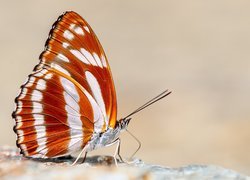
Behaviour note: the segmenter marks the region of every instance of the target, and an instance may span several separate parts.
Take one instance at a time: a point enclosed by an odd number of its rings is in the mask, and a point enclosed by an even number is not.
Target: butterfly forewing
[[[91,28],[84,19],[74,12],[67,12],[60,16],[53,26],[46,43],[44,52],[40,55],[40,62],[35,68],[33,73],[29,77],[26,83],[21,87],[21,91],[16,100],[17,107],[13,115],[16,121],[16,125],[14,128],[18,136],[17,143],[24,155],[31,157],[53,157],[71,154],[73,151],[82,149],[91,139],[93,133],[99,133],[103,132],[108,128],[114,128],[116,124],[116,112],[117,114],[116,96],[112,77],[108,63],[104,52],[96,36]]]

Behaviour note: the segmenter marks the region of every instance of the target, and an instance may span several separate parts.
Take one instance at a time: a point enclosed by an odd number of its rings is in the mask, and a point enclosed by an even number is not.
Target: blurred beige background
[[[98,36],[107,54],[112,70],[116,86],[119,108],[119,117],[123,117],[150,98],[166,88],[172,90],[173,94],[139,114],[135,115],[129,127],[130,131],[140,139],[142,147],[136,156],[148,163],[159,164],[172,167],[176,167],[191,164],[214,164],[226,167],[250,175],[250,112],[249,108],[250,92],[250,1],[244,0],[212,0],[208,1],[162,0],[153,1],[141,0],[135,0],[120,1],[115,0],[91,1],[46,0],[6,1],[1,0],[0,13],[1,26],[0,31],[0,81],[1,85],[0,94],[0,144],[15,145],[15,135],[12,130],[13,122],[11,115],[14,105],[14,99],[18,92],[19,88],[38,61],[38,57],[43,48],[47,36],[52,24],[63,11],[70,10],[76,11],[88,21]],[[122,141],[122,154],[126,157],[136,149],[136,142],[128,135],[124,133]],[[94,153],[113,153],[114,148],[106,150],[100,150]]]

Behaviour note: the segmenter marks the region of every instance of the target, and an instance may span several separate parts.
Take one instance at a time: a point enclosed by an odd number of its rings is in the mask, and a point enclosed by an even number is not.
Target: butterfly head
[[[129,123],[132,118],[124,118],[120,120],[119,120],[117,124],[119,128],[119,129],[124,130],[127,128]]]

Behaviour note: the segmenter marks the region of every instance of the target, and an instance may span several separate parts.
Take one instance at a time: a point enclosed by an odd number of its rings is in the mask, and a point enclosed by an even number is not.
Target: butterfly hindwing
[[[40,55],[40,63],[35,67],[34,71],[29,77],[26,83],[21,87],[21,91],[16,100],[16,109],[13,115],[16,121],[15,130],[18,137],[17,144],[25,156],[42,158],[47,157],[55,157],[69,154],[76,150],[82,149],[91,139],[93,133],[100,133],[104,131],[109,127],[114,129],[116,122],[116,96],[112,77],[106,57],[102,48],[96,36],[91,28],[84,19],[74,12],[67,12],[60,16],[53,26],[46,44],[44,52]]]

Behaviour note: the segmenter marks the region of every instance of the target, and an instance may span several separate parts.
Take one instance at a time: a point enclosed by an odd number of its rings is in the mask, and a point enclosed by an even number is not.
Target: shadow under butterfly
[[[168,90],[163,92],[140,107],[128,115],[124,118],[117,120],[117,102],[115,89],[109,65],[103,49],[100,43],[92,29],[89,25],[81,16],[74,12],[70,11],[61,15],[53,25],[45,45],[45,49],[40,56],[40,62],[29,76],[27,80],[21,87],[20,94],[15,98],[16,108],[12,115],[16,123],[13,129],[17,135],[17,139],[16,143],[25,157],[40,160],[48,160],[70,155],[75,152],[81,151],[73,164],[77,162],[81,155],[88,152],[101,147],[117,144],[114,159],[117,165],[116,155],[122,161],[120,154],[120,143],[119,134],[126,129],[131,119],[132,115],[170,94]]]

